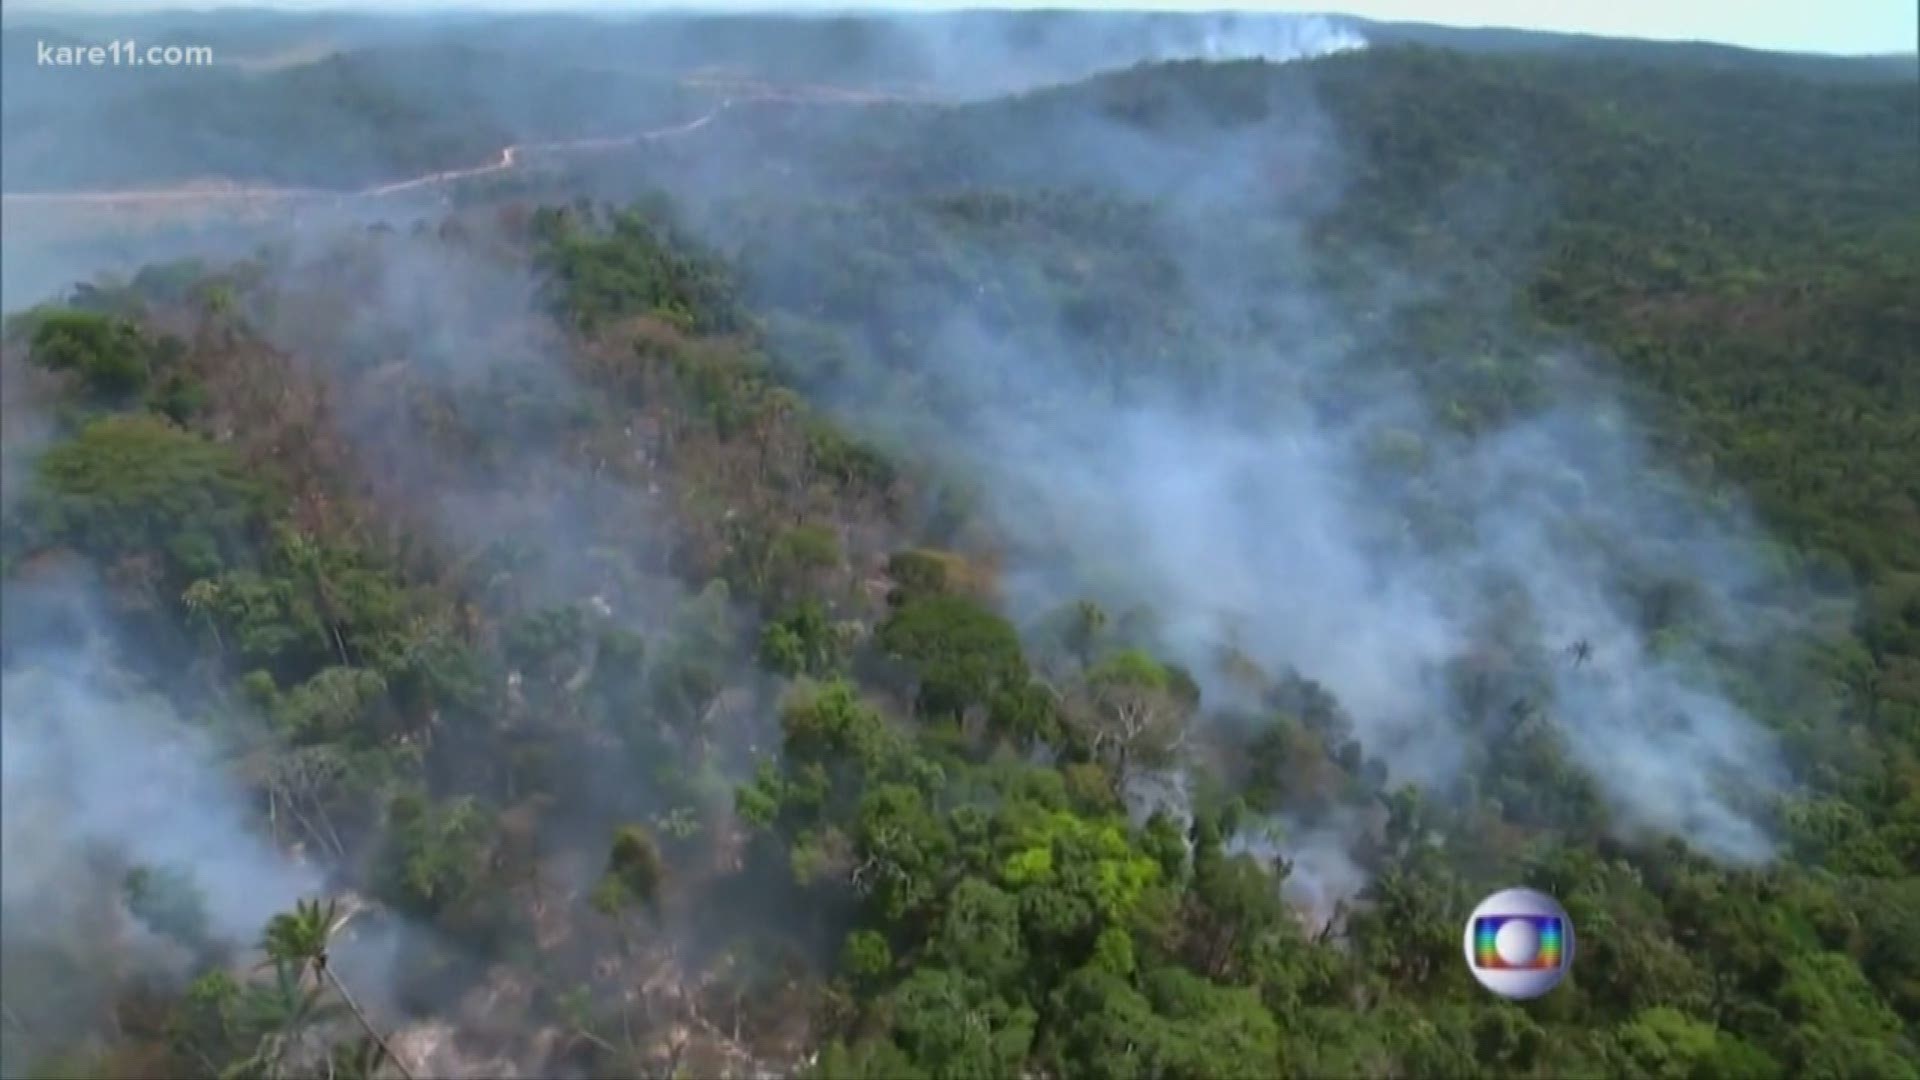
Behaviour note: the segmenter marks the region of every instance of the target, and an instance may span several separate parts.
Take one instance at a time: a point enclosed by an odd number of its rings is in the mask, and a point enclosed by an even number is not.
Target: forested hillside
[[[1293,16],[967,11],[922,15],[713,14],[610,11],[598,17],[456,11],[405,17],[357,14],[67,12],[55,7],[9,13],[0,37],[0,127],[13,151],[0,166],[8,191],[130,187],[215,178],[321,188],[349,188],[477,162],[508,142],[622,134],[659,125],[709,97],[679,84],[691,75],[718,82],[748,78],[794,87],[823,84],[948,99],[1053,83],[1126,64],[1181,56],[1293,58],[1359,44],[1339,20]],[[167,68],[50,68],[38,61],[39,46],[103,46],[115,41],[212,49],[211,65]]]
[[[1141,63],[1072,83],[970,103],[739,107],[692,137],[459,188],[429,214],[341,213],[226,260],[188,251],[9,316],[4,347],[5,1072],[41,1076],[818,1076],[823,1077],[1920,1076],[1920,213],[1913,79],[1688,49],[1480,40],[1467,50],[1379,44],[1305,62]],[[1531,1003],[1487,994],[1462,963],[1461,926],[1481,895],[1521,883],[1559,897],[1580,934],[1569,981]],[[534,109],[511,132],[424,120],[475,144],[548,130]],[[358,53],[305,74],[365,89]]]

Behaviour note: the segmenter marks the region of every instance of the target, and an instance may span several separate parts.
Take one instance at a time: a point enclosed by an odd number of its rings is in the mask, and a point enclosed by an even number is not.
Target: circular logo
[[[1549,895],[1530,889],[1516,888],[1499,891],[1487,897],[1473,910],[1464,930],[1464,951],[1471,972],[1484,987],[1506,998],[1520,1000],[1538,998],[1558,985],[1572,965],[1575,944],[1574,929],[1565,909]]]

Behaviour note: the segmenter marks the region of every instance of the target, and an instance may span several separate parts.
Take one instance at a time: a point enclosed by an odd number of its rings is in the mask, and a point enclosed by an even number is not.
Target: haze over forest
[[[1915,62],[1293,15],[1022,12],[593,14],[10,11],[0,31],[0,411],[1,1071],[10,1076],[712,1077],[1920,1076],[1920,118]],[[1580,934],[1567,983],[1531,1003],[1487,994],[1463,962],[1461,929],[1480,896],[1519,883],[1557,896]],[[123,39],[213,48],[211,67],[48,68],[37,48]]]

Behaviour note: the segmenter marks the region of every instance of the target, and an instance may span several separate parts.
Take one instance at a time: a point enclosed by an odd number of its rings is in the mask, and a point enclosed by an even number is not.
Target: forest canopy
[[[342,200],[205,250],[126,242],[143,264],[10,309],[4,345],[5,1025],[8,1075],[172,1076],[1920,1076],[1920,178],[1913,80],[1884,67],[1655,45],[1369,27],[1275,59],[1169,60],[1131,37],[1089,78],[1049,16],[1006,16],[1049,62],[936,101],[826,95],[833,54],[875,86],[912,78],[890,23],[729,21],[707,39],[675,22],[685,72],[760,62],[767,97],[608,66],[626,29],[529,20],[509,52],[535,88],[508,110],[462,72],[466,29],[199,84],[170,80],[154,101],[204,143],[99,158],[32,184],[171,184],[189,176],[345,188],[479,161],[517,139],[594,137],[709,116],[697,130],[381,202]],[[1520,883],[1555,895],[1580,933],[1564,985],[1530,1003],[1487,994],[1462,961],[1461,927],[1482,895]],[[105,144],[121,130],[104,101],[41,97],[6,113],[9,151],[68,123]],[[549,69],[537,43],[607,37]]]

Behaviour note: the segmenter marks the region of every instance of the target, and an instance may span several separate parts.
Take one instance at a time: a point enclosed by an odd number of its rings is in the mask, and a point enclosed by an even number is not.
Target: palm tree
[[[332,934],[344,925],[345,919],[336,921],[337,901],[330,899],[323,904],[320,900],[298,901],[293,912],[275,915],[267,925],[262,944],[271,962],[292,966],[299,974],[311,969],[317,979],[330,985],[386,1059],[391,1061],[407,1080],[414,1080],[410,1070],[391,1050],[384,1038],[371,1023],[328,963],[328,944]]]
[[[282,1080],[290,1075],[290,1064],[307,1033],[328,1023],[339,1006],[323,1000],[324,987],[303,985],[298,971],[286,962],[273,962],[275,977],[271,985],[250,984],[232,987],[233,997],[224,1000],[215,986],[213,996],[203,999],[206,1018],[203,1028],[193,1029],[186,1046],[220,1080]],[[224,1068],[216,1068],[214,1060],[233,1039],[232,1045],[251,1045],[251,1050]]]
[[[335,1046],[331,1051],[328,1073],[330,1080],[375,1080],[380,1066],[390,1059],[382,1044],[373,1039],[364,1038]]]

